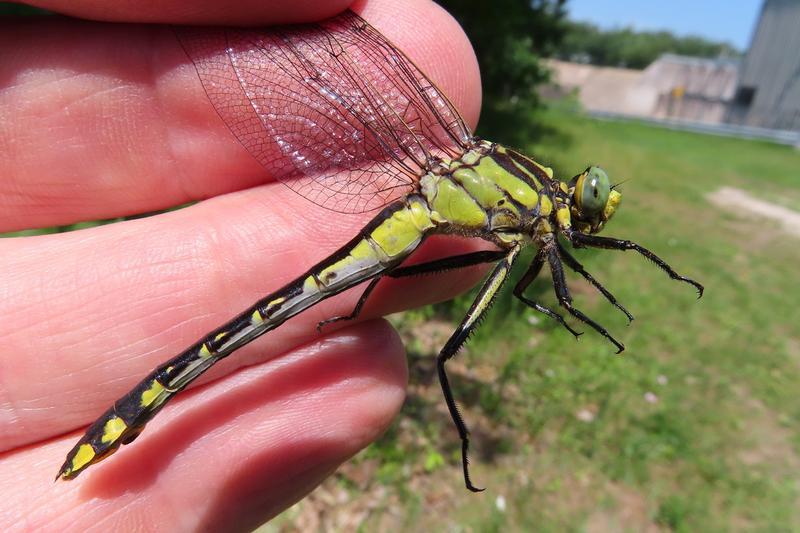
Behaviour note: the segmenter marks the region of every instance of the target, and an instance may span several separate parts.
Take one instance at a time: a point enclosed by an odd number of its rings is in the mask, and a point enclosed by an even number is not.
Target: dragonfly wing
[[[338,212],[357,213],[377,209],[410,192],[421,174],[439,157],[460,155],[471,138],[471,133],[451,103],[413,63],[376,30],[350,11],[322,23],[261,29],[221,28],[176,28],[176,34],[195,67],[212,105],[239,141],[275,177],[316,204]]]

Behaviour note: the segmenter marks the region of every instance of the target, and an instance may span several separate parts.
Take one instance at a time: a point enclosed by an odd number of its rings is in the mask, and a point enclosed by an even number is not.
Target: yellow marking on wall
[[[108,420],[104,426],[104,431],[100,442],[109,443],[115,442],[123,432],[127,429],[127,425],[121,418],[114,416]]]
[[[149,388],[142,393],[141,398],[140,405],[143,407],[147,407],[151,405],[154,401],[158,399],[165,390],[165,388],[158,380],[153,380]]]
[[[72,460],[71,467],[68,471],[63,474],[66,476],[73,472],[78,471],[90,463],[95,457],[96,453],[90,444],[82,444],[79,448]]]

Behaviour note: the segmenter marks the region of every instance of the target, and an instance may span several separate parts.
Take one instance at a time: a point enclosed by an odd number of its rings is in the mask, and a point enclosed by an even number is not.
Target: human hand
[[[402,347],[394,331],[380,319],[316,333],[316,321],[351,311],[360,289],[311,309],[217,365],[195,389],[183,393],[152,421],[137,442],[71,482],[51,482],[65,456],[84,428],[150,370],[267,293],[283,285],[352,237],[369,216],[333,216],[263,176],[265,172],[232,136],[209,103],[192,66],[169,28],[50,18],[0,21],[0,232],[151,212],[202,199],[186,209],[70,233],[0,240],[0,530],[251,529],[303,497],[348,458],[383,432],[403,402],[406,374]],[[423,0],[401,4],[374,0],[353,7],[409,55],[442,88],[473,125],[479,104],[479,83],[472,50],[455,23],[437,7]],[[72,15],[104,21],[263,25],[321,19],[346,7],[347,1],[263,2],[235,5],[175,0],[153,4],[49,0],[37,5]],[[382,284],[366,310],[372,316],[451,297],[474,282],[479,273],[453,275]],[[464,244],[439,241],[435,256],[464,252]],[[434,255],[421,249],[418,260]]]

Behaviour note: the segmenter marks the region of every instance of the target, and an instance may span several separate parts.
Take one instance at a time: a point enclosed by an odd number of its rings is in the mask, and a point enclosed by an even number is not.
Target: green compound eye
[[[608,176],[600,167],[593,166],[588,169],[578,179],[575,188],[575,198],[580,209],[587,214],[595,214],[603,210],[608,200],[611,188]]]

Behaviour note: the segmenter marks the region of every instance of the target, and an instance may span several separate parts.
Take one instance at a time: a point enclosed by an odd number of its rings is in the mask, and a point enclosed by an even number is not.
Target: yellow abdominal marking
[[[396,212],[381,224],[370,234],[370,238],[375,242],[390,259],[402,254],[412,247],[416,246],[421,239],[423,230],[417,225],[425,221],[416,213],[407,209],[403,209]],[[429,226],[433,225],[428,221]]]
[[[101,441],[107,443],[115,442],[119,437],[128,427],[126,423],[119,417],[111,417],[106,423],[104,427],[104,432]]]
[[[62,474],[67,477],[70,473],[80,470],[90,463],[95,457],[96,453],[90,444],[82,444],[74,456],[71,463],[71,469]]]
[[[374,249],[368,240],[364,239],[357,245],[351,253],[335,263],[320,271],[317,275],[319,281],[324,287],[328,287],[336,283],[342,273],[347,272],[350,267],[364,261],[364,258],[375,257],[376,253]],[[315,292],[321,289],[314,281],[314,290]],[[306,283],[309,283],[307,278]],[[309,279],[313,279],[313,276]]]
[[[144,407],[146,407],[150,405],[165,391],[165,387],[157,380],[153,380],[150,388],[144,391],[141,396],[141,400],[140,404]]]

